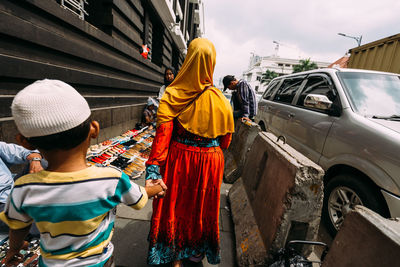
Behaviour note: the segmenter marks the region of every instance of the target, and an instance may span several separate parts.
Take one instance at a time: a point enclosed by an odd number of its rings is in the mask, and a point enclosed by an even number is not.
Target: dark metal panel
[[[170,53],[171,55],[172,51],[172,47],[169,41],[167,40],[166,40],[165,36],[167,35],[164,35],[164,49]]]
[[[164,70],[166,67],[170,67],[172,63],[172,62],[171,58],[167,58],[166,56],[163,56],[163,62]]]
[[[123,14],[127,17],[126,18],[130,21],[132,26],[138,28],[138,30],[142,33],[144,29],[144,26],[142,22],[143,16],[143,15],[138,14],[135,9],[134,9],[125,1],[114,1],[114,4],[117,9]]]
[[[125,64],[118,64],[115,60],[110,62],[108,66],[91,61],[86,60],[69,54],[63,53],[57,50],[51,49],[15,38],[5,35],[0,34],[0,54],[33,60],[45,62],[60,66],[64,66],[72,68],[81,69],[87,71],[99,73],[106,75],[118,76],[123,79],[131,79],[133,74],[141,81],[148,81],[148,77],[141,75],[136,75],[129,69],[136,66],[138,70],[142,69],[139,62],[131,61],[127,58],[123,58]],[[159,83],[158,79],[155,83]]]
[[[138,13],[142,16],[144,15],[144,9],[142,5],[140,0],[128,0],[135,8]],[[114,0],[114,2],[119,1],[121,0]]]
[[[0,15],[0,32],[5,34],[22,40],[26,42],[26,46],[32,45],[41,46],[45,49],[53,49],[58,52],[68,54],[73,57],[78,57],[82,59],[100,64],[104,66],[111,66],[117,69],[160,82],[162,77],[160,77],[161,69],[156,66],[157,72],[152,69],[155,68],[150,62],[144,61],[140,55],[135,56],[134,54],[139,54],[137,49],[129,48],[130,56],[122,56],[118,51],[112,50],[97,40],[93,40],[87,36],[82,36],[66,30],[60,31],[56,28],[52,28],[50,23],[46,24],[32,24],[30,21],[24,20],[3,12]],[[121,43],[115,42],[115,46],[123,46]]]
[[[130,25],[119,13],[112,9],[113,27],[114,27],[132,41],[139,47],[142,43],[141,33],[137,31],[136,30],[135,28],[130,26]]]
[[[3,77],[15,77],[17,72],[19,78],[36,80],[45,78],[54,79],[59,79],[69,83],[105,87],[110,89],[117,88],[127,90],[156,92],[160,84],[152,82],[138,82],[134,76],[129,80],[120,78],[115,76],[107,75],[100,73],[89,72],[84,70],[71,68],[64,66],[60,66],[27,59],[8,56],[4,55],[0,55],[0,72]]]
[[[163,48],[163,54],[165,57],[170,59],[172,57],[172,53],[169,51],[167,49],[164,45]]]

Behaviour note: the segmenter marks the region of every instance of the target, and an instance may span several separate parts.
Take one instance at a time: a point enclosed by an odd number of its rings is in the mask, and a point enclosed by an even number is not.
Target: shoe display
[[[153,140],[155,135],[155,129],[145,129],[141,131],[135,130],[129,130],[121,135],[105,141],[100,144],[93,145],[88,149],[87,160],[90,165],[107,166],[112,166],[122,171],[132,179],[139,179],[145,170],[145,163],[149,157]]]

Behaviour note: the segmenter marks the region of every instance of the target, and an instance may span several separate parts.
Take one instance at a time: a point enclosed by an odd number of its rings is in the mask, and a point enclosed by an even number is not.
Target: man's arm
[[[28,155],[32,153],[33,151],[28,150],[21,146],[14,144],[10,143],[0,142],[0,156],[4,162],[10,165],[17,164],[22,164],[27,162],[27,159]]]
[[[9,165],[20,164],[27,163],[29,160],[30,166],[30,173],[37,172],[43,170],[40,160],[42,159],[42,157],[39,152],[40,151],[34,150],[28,150],[21,146],[14,144],[10,143],[0,142],[0,155],[1,159]]]
[[[34,152],[30,154],[29,154],[26,159],[29,160],[30,164],[29,169],[29,173],[35,173],[40,171],[44,169],[43,168],[41,164],[42,157],[41,154]]]
[[[253,117],[257,115],[257,105],[258,105],[255,91],[252,89],[250,85],[249,86],[249,108],[250,116]]]
[[[242,117],[245,118],[249,118],[250,111],[249,106],[249,93],[250,87],[249,89],[247,83],[243,81],[243,82],[238,83],[238,91],[240,95],[242,102]]]

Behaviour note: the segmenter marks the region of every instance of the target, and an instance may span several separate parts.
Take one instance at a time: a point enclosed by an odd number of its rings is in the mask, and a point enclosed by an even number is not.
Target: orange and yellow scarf
[[[212,138],[234,132],[234,123],[231,105],[221,91],[213,86],[213,75],[216,59],[216,53],[214,45],[208,40],[203,38],[196,38],[190,43],[187,55],[183,64],[176,78],[167,88],[161,100],[157,115],[157,127],[162,124],[176,118],[186,130],[197,135],[208,138]]]

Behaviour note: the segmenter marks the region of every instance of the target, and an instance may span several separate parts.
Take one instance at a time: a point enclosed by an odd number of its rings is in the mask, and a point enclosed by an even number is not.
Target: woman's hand
[[[157,194],[154,198],[160,198],[164,197],[166,193],[167,187],[163,181],[162,179],[149,179],[145,181],[145,186],[151,186],[160,185],[162,187],[163,191]]]

